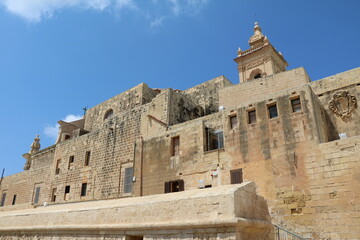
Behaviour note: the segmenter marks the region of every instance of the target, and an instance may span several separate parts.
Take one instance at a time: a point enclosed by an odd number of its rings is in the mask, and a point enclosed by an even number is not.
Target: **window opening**
[[[169,193],[176,192],[184,191],[184,181],[181,179],[179,180],[165,182],[165,193]]]
[[[301,110],[301,104],[300,97],[294,99],[292,99],[291,102],[293,112],[300,112]]]
[[[88,166],[90,161],[91,151],[87,151],[85,155],[85,166]]]
[[[131,193],[132,191],[132,187],[133,171],[133,167],[129,167],[131,168],[125,168],[124,183],[124,193]]]
[[[15,205],[16,201],[16,199],[17,195],[14,195],[13,198],[12,205]]]
[[[1,203],[0,207],[1,205],[1,207],[5,205],[6,193],[3,193],[2,196]]]
[[[206,128],[207,142],[207,151],[224,148],[223,131],[224,130],[216,130],[214,131],[208,128]]]
[[[253,111],[248,111],[248,123],[251,124],[256,123],[256,110],[251,110]]]
[[[270,118],[274,118],[278,117],[277,105],[275,104],[268,106],[269,118],[272,119]]]
[[[257,73],[254,77],[254,79],[257,79],[262,77],[260,72],[258,75]]]
[[[230,116],[230,125],[231,129],[235,129],[237,126],[237,117],[235,114],[234,116]]]
[[[213,186],[211,185],[205,185],[205,188],[211,188]]]
[[[70,185],[66,186],[65,189],[64,200],[68,200],[68,196],[70,192]]]
[[[68,170],[70,170],[71,169],[74,162],[74,155],[70,156],[69,159]]]
[[[61,159],[58,159],[56,165],[55,175],[58,175],[60,172],[60,167]]]
[[[65,134],[65,136],[64,140],[67,140],[71,138],[72,137],[68,134]]]
[[[235,184],[242,183],[243,181],[243,176],[242,169],[234,169],[236,170],[231,170],[230,173],[231,180],[231,184]]]
[[[81,192],[81,196],[86,196],[87,190],[87,183],[82,183]]]
[[[171,156],[175,156],[179,155],[179,151],[180,137],[178,136],[171,138]]]
[[[110,109],[105,113],[104,117],[104,121],[105,120],[109,118],[113,115],[113,111],[114,110]]]
[[[40,191],[40,187],[37,187],[35,191],[34,204],[37,204],[39,200]]]
[[[54,188],[52,190],[51,202],[55,202],[56,200],[56,190],[58,189]]]

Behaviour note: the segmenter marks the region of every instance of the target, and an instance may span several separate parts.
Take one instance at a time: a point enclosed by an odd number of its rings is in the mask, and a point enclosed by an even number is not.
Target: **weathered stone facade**
[[[30,152],[24,155],[27,161],[24,172],[3,178],[0,187],[1,199],[0,216],[11,220],[11,211],[30,211],[25,209],[46,203],[50,206],[41,210],[44,214],[52,209],[73,206],[63,203],[83,204],[97,206],[95,200],[105,200],[104,204],[125,198],[148,196],[133,201],[146,203],[169,195],[152,195],[185,190],[195,195],[206,192],[193,192],[199,188],[212,188],[221,192],[225,185],[247,181],[256,182],[258,194],[266,199],[272,222],[309,239],[360,239],[360,111],[358,107],[360,96],[360,68],[312,82],[303,68],[286,71],[287,63],[261,32],[260,26],[256,25],[249,50],[238,52],[237,62],[241,83],[233,84],[222,76],[183,91],[170,89],[152,89],[145,84],[141,84],[88,110],[83,119],[70,123],[60,122],[59,137],[55,145],[39,150],[34,143]],[[267,239],[258,237],[241,238],[238,230],[227,230],[227,239]],[[21,230],[22,225],[10,225],[4,220],[0,228],[0,236],[8,228],[17,227]],[[192,236],[175,238],[214,238],[219,235],[196,237],[192,229]],[[132,224],[133,230],[141,225],[141,216]],[[254,202],[241,203],[251,208],[260,207]],[[208,217],[202,217],[199,211],[195,218],[199,223]],[[165,227],[166,231],[175,231],[177,224]],[[168,236],[155,237],[148,232],[148,238],[173,238]],[[200,209],[205,209],[207,204],[194,204]],[[112,238],[127,238],[123,232],[117,236]],[[7,234],[9,239],[16,239],[16,235]],[[155,213],[153,219],[164,217]]]

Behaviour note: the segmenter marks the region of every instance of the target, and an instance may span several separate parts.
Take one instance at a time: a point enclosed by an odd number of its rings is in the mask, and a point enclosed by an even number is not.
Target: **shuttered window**
[[[34,204],[37,204],[39,200],[40,191],[40,187],[38,187],[35,189]]]
[[[236,184],[241,183],[243,182],[243,178],[242,169],[234,169],[236,170],[231,170],[230,173],[231,180],[231,184]]]
[[[234,116],[230,116],[230,125],[231,129],[235,129],[237,126],[237,116],[236,115]]]
[[[253,111],[249,111],[248,114],[248,122],[249,124],[256,123],[256,110],[251,110]]]

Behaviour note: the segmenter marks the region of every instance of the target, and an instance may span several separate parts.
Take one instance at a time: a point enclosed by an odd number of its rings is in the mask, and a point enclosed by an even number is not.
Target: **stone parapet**
[[[78,237],[76,232],[97,235],[113,233],[117,231],[123,231],[126,236],[126,231],[130,231],[134,234],[144,236],[164,231],[168,234],[173,234],[185,231],[191,233],[209,228],[218,228],[220,232],[227,232],[236,239],[250,239],[249,236],[263,236],[270,237],[272,228],[266,202],[262,197],[256,195],[255,183],[249,182],[241,184],[222,186],[210,189],[191,190],[183,192],[131,198],[53,205],[31,209],[6,212],[0,213],[0,239],[12,239],[19,234],[26,239],[32,239],[35,235],[41,238],[47,234],[71,234],[74,238]]]

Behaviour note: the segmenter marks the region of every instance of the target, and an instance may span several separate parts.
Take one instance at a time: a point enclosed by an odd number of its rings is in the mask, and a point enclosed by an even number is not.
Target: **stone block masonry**
[[[272,226],[265,199],[257,195],[254,183],[244,183],[239,185],[217,187],[212,189],[195,190],[165,195],[157,195],[127,199],[99,201],[42,207],[34,209],[0,213],[0,235],[1,239],[51,239],[55,236],[59,239],[124,239],[136,236],[142,239],[229,239],[237,240],[254,239],[273,239]],[[258,207],[252,208],[253,203]]]

